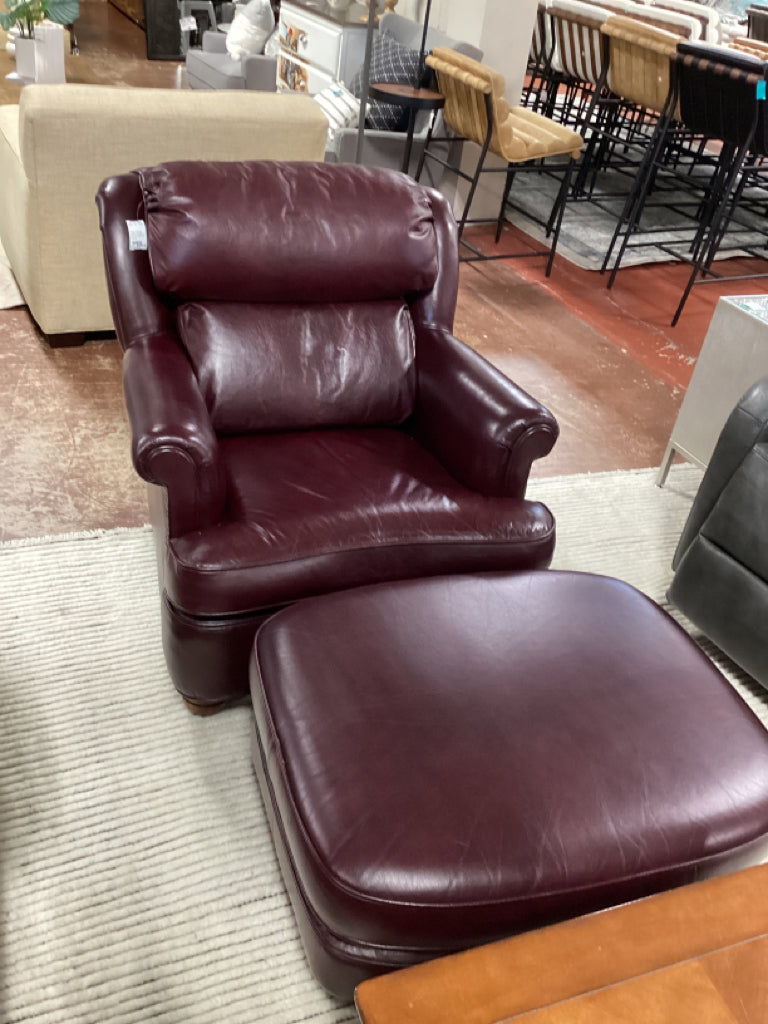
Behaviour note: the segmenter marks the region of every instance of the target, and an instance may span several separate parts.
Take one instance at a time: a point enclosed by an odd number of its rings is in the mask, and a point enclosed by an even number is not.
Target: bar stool
[[[452,135],[437,137],[430,128],[416,175],[418,181],[427,159],[437,162],[471,184],[459,224],[459,242],[471,255],[461,255],[461,260],[470,261],[540,255],[531,251],[485,254],[462,236],[467,224],[496,223],[495,242],[499,241],[507,206],[531,216],[529,211],[510,201],[510,193],[516,173],[529,171],[559,176],[562,182],[547,221],[532,217],[552,237],[546,270],[549,277],[554,258],[573,167],[584,142],[578,133],[522,106],[511,108],[504,98],[505,81],[502,75],[490,67],[447,48],[436,48],[427,58],[427,63],[437,74],[439,92],[445,97],[444,122]],[[469,219],[469,211],[482,173],[503,173],[506,178],[498,217]],[[445,158],[435,148],[436,143],[454,141],[458,138],[472,141],[481,148],[474,174],[467,174],[449,152]],[[489,151],[504,160],[503,167],[485,167],[485,161]],[[563,156],[565,161],[550,162]]]
[[[723,277],[711,270],[711,266],[736,215],[748,184],[759,183],[766,170],[760,165],[768,152],[768,129],[764,112],[768,62],[750,54],[703,44],[679,43],[675,63],[679,92],[680,117],[688,127],[722,144],[722,152],[728,156],[720,177],[713,181],[689,258],[691,273],[671,323],[676,324],[694,284]],[[766,200],[764,196],[760,204],[762,216],[754,221],[756,226],[765,221]],[[762,277],[766,274],[754,274],[747,277]],[[750,249],[739,243],[738,249]],[[765,256],[765,244],[759,254]]]

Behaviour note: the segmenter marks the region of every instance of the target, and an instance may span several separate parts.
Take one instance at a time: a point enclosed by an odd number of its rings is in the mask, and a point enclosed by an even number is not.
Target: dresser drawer
[[[311,95],[321,91],[334,83],[334,76],[302,60],[292,53],[281,50],[278,58],[277,79],[278,90],[287,90],[307,93]]]
[[[341,28],[330,23],[314,19],[290,8],[281,10],[279,30],[281,47],[296,54],[298,58],[328,73],[334,78],[338,76],[339,71],[342,43],[342,33]]]

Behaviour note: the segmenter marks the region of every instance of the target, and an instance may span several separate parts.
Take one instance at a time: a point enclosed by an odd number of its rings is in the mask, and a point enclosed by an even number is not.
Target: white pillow
[[[275,22],[270,0],[251,0],[246,5],[238,7],[226,38],[227,51],[234,59],[251,54],[258,54],[262,52],[267,39],[275,27]]]
[[[263,53],[267,56],[278,57],[280,50],[280,44],[279,29],[277,26],[265,42]]]

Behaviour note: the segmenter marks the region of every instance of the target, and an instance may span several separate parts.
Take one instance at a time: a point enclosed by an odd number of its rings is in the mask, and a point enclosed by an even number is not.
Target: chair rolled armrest
[[[190,365],[172,338],[154,336],[134,343],[125,353],[123,359],[123,382],[127,408],[132,431],[132,455],[135,468],[142,478],[167,490],[170,536],[176,536],[212,525],[220,518],[224,502],[225,484],[219,460],[218,444],[205,403]]]
[[[410,430],[462,484],[489,496],[524,497],[531,465],[534,460],[548,454],[557,439],[559,428],[552,414],[477,353],[443,329],[433,326],[417,325],[417,398]]]
[[[764,377],[748,390],[730,414],[721,432],[693,504],[674,555],[672,567],[676,570],[689,547],[698,535],[722,493],[756,445],[768,442],[768,377]]]
[[[226,34],[217,30],[206,30],[203,34],[201,47],[203,52],[227,54],[226,38]]]

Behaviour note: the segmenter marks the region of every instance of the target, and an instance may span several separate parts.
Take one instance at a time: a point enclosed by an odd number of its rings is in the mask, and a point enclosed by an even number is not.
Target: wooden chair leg
[[[226,707],[226,703],[222,702],[211,704],[204,704],[195,701],[182,695],[182,700],[189,711],[194,715],[200,717],[207,717],[218,713]]]

